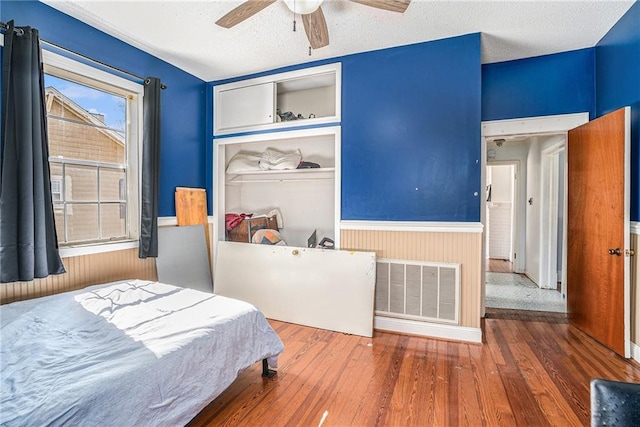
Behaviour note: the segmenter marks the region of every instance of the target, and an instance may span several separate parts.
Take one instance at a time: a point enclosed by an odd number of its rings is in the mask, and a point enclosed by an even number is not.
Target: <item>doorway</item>
[[[486,173],[486,230],[487,236],[485,249],[488,257],[488,271],[507,273],[513,273],[514,240],[515,236],[516,179],[518,167],[518,161],[494,161],[487,162]],[[489,150],[490,153],[496,153]]]
[[[483,124],[484,183],[488,193],[483,208],[483,223],[485,227],[485,275],[484,307],[522,310],[566,312],[566,273],[565,203],[566,187],[566,139],[568,130],[588,121],[588,114],[572,115],[488,122]],[[506,183],[501,181],[508,178],[512,189],[510,253],[506,256],[497,252],[494,244],[498,239],[494,233],[500,234],[499,218],[501,213],[495,209],[503,209],[502,217],[507,216],[508,202],[495,199],[496,188]],[[511,262],[512,272],[504,271],[503,266]]]
[[[566,312],[566,304],[557,281],[561,274],[556,261],[561,258],[557,244],[564,203],[559,197],[563,196],[565,182],[561,157],[566,139],[566,135],[507,135],[487,142],[486,191],[486,252],[487,257],[486,288],[486,306],[497,309]],[[525,244],[517,251],[516,236]],[[524,200],[517,204],[519,192],[525,194]],[[516,224],[523,224],[522,229]]]

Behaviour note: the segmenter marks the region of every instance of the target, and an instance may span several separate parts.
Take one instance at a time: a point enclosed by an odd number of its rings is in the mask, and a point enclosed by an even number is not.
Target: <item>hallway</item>
[[[511,265],[508,261],[496,260],[489,260],[486,276],[486,288],[485,307],[490,308],[554,312],[561,313],[566,313],[566,299],[562,298],[562,294],[555,290],[541,289],[525,275],[512,273]]]

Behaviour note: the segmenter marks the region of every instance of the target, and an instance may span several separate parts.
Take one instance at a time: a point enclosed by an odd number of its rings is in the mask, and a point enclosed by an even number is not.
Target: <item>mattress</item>
[[[283,344],[259,310],[247,303],[217,295],[155,282],[131,280],[0,306],[0,367],[0,425],[64,425],[137,426],[184,425],[232,383],[240,371],[265,358],[275,367],[278,355],[283,351]]]

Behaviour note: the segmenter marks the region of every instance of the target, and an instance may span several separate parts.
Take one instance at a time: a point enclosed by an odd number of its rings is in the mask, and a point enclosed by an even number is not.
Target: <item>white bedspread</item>
[[[95,286],[78,291],[0,306],[1,333],[0,338],[0,425],[16,426],[71,425],[102,426],[183,426],[234,381],[239,371],[266,357],[274,367],[275,357],[283,351],[283,344],[261,313],[250,304],[216,295],[159,283],[134,280],[112,284]]]

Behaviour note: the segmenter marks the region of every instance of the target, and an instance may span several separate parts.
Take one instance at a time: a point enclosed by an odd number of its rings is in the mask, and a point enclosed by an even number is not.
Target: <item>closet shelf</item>
[[[288,170],[278,170],[256,171],[244,172],[233,174],[227,174],[227,184],[242,183],[252,183],[286,181],[305,181],[328,180],[335,179],[335,167],[327,167],[323,168],[298,169]]]

